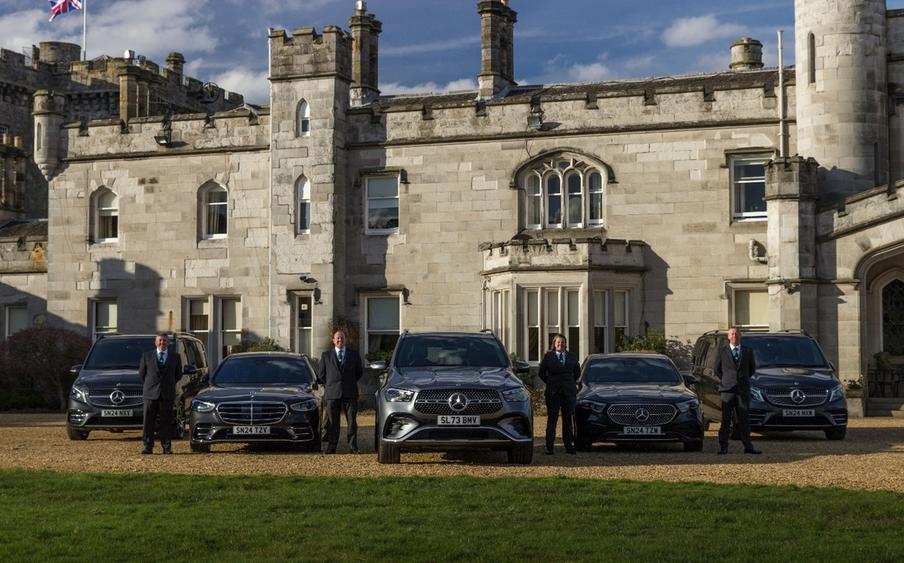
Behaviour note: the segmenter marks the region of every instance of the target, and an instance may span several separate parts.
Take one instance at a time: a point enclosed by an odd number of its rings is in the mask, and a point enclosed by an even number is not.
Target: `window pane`
[[[765,170],[764,163],[758,162],[741,161],[737,163],[735,167],[737,180],[760,178],[765,178]]]
[[[743,326],[768,326],[768,292],[760,290],[734,291],[735,307],[735,324]]]
[[[207,223],[207,235],[223,235],[227,234],[227,206],[224,204],[213,204],[208,206]]]
[[[567,302],[568,322],[569,326],[577,326],[580,324],[579,293],[578,291],[567,291]]]
[[[299,201],[298,218],[298,227],[300,231],[306,231],[310,229],[310,203],[307,201]]]
[[[747,213],[753,213],[757,212],[766,213],[766,202],[764,201],[765,193],[765,182],[754,182],[752,183],[745,183],[740,186],[743,191],[743,207],[742,212]]]
[[[368,211],[368,228],[372,230],[385,229],[394,229],[398,228],[399,222],[399,215],[398,206],[393,207],[375,208],[371,207]]]
[[[98,202],[98,207],[102,209],[107,208],[115,208],[117,205],[117,199],[116,195],[112,192],[104,190],[103,194],[99,197]]]
[[[590,198],[589,221],[596,222],[602,221],[603,217],[602,207],[603,209],[603,197],[601,193],[591,193]]]
[[[27,329],[29,325],[29,321],[27,309],[25,306],[11,306],[7,308],[7,337],[11,336],[19,331]]]
[[[100,239],[114,239],[118,237],[118,216],[106,214],[110,212],[101,212],[101,216],[99,218],[99,230],[98,235]]]
[[[568,221],[569,225],[580,225],[583,221],[583,210],[582,197],[580,193],[575,194],[569,194],[568,205]]]
[[[616,327],[627,327],[627,292],[623,291],[616,291],[614,295],[614,323]]]
[[[569,351],[579,358],[580,358],[580,327],[569,327],[567,337],[567,347]]]
[[[398,197],[398,178],[394,176],[388,176],[384,177],[373,177],[367,179],[368,198],[377,198]]]
[[[592,192],[602,191],[602,183],[601,174],[597,172],[592,172],[589,176],[589,191]]]
[[[367,309],[368,331],[394,331],[398,332],[400,327],[399,310],[399,300],[395,297],[388,298],[367,298]]]
[[[532,327],[528,329],[528,361],[539,361],[540,333],[539,327]]]
[[[205,331],[209,330],[209,304],[207,300],[191,300],[189,304],[189,331]]]
[[[545,321],[548,326],[558,326],[559,322],[559,296],[557,290],[545,291],[546,311],[546,316]]]
[[[527,197],[527,223],[530,225],[540,225],[541,221],[541,214],[542,196],[540,186],[540,181],[539,177],[533,175],[528,178]]]
[[[298,299],[298,326],[301,328],[312,328],[312,298],[309,296],[300,296]]]
[[[227,192],[222,189],[216,188],[214,189],[210,189],[207,194],[208,198],[207,202],[211,204],[220,203],[226,203],[227,199]]]
[[[540,186],[540,180],[538,176],[534,175],[530,175],[527,180],[527,193],[530,195],[540,195],[541,191]]]
[[[313,352],[313,344],[312,339],[313,335],[312,324],[313,317],[312,312],[313,303],[312,296],[309,295],[305,296],[299,296],[297,302],[297,325],[298,329],[297,342],[297,352],[303,354],[310,356]]]
[[[536,291],[532,291],[527,293],[528,326],[539,326],[539,293]]]
[[[607,349],[606,338],[606,327],[594,327],[594,353],[605,353]]]
[[[594,314],[593,322],[595,326],[606,326],[608,321],[606,314],[607,299],[608,291],[594,291],[593,316]]]
[[[239,330],[241,327],[241,302],[237,299],[223,299],[221,303],[222,309],[222,330]]]

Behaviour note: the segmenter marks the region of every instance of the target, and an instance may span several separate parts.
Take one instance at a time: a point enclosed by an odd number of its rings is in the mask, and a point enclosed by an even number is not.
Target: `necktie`
[[[164,364],[164,356],[163,352],[159,352],[158,350],[158,363],[162,365]]]
[[[732,354],[734,358],[735,361],[737,362],[739,358],[739,349],[740,348],[736,347],[732,349]]]
[[[559,352],[558,354],[558,358],[561,365],[564,365],[565,361],[564,353]]]
[[[337,353],[337,358],[339,363],[342,364],[344,361],[344,354],[342,349],[340,349]]]

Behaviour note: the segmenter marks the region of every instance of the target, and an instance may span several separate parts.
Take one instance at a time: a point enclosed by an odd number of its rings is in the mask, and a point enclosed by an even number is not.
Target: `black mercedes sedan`
[[[704,431],[700,403],[695,393],[688,387],[696,382],[691,375],[682,376],[669,358],[663,355],[644,353],[621,353],[589,356],[583,366],[575,416],[577,448],[586,451],[590,450],[594,442],[682,442],[686,451],[702,451]]]
[[[258,442],[279,442],[301,444],[307,451],[320,451],[320,429],[321,401],[313,371],[306,357],[291,353],[256,352],[230,355],[219,366],[210,380],[210,386],[199,392],[191,403],[190,426],[190,444],[193,452],[209,452],[211,444],[233,442],[247,443]]]

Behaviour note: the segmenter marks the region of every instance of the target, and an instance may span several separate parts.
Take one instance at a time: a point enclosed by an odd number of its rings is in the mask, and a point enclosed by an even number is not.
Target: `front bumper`
[[[502,405],[500,411],[487,415],[480,415],[480,425],[468,426],[442,426],[437,423],[438,416],[425,415],[393,404],[392,411],[381,416],[380,437],[384,442],[399,445],[406,449],[458,449],[507,447],[516,444],[533,444],[533,427],[532,412],[528,403],[514,403],[522,406],[518,408],[512,408],[508,405]]]
[[[751,400],[749,412],[751,430],[758,431],[826,430],[836,428],[845,427],[849,419],[845,400],[838,400],[818,406],[805,408],[814,411],[812,416],[785,416],[784,411],[799,409],[772,405],[766,402]]]
[[[84,430],[139,430],[143,428],[143,403],[131,403],[126,405],[113,407],[102,407],[89,404],[70,398],[68,401],[67,424],[70,428]],[[103,415],[103,410],[131,410],[131,416],[120,416],[112,417]]]
[[[192,412],[190,418],[190,438],[192,443],[201,444],[269,442],[308,443],[315,441],[319,444],[320,436],[320,410],[297,412],[289,409],[280,421],[275,423],[263,425],[269,427],[269,433],[252,435],[244,434],[238,435],[234,433],[234,429],[237,425],[224,422],[215,411],[207,413]]]
[[[605,412],[597,413],[590,409],[579,405],[575,412],[576,432],[576,439],[584,443],[603,442],[695,442],[703,440],[704,434],[703,426],[699,411],[693,409],[687,412],[678,412],[670,422],[659,426],[661,433],[657,434],[625,434],[625,426],[614,422]]]

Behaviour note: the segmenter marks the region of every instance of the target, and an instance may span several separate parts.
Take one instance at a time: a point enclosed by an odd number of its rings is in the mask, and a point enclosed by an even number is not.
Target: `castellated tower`
[[[346,116],[349,108],[352,79],[352,35],[335,26],[325,26],[320,34],[313,28],[294,29],[289,36],[284,30],[271,30],[269,35],[271,98],[271,203],[272,223],[270,272],[273,288],[271,326],[272,333],[283,346],[291,346],[293,320],[276,316],[289,314],[297,299],[313,299],[312,321],[315,334],[326,334],[335,312],[342,307],[336,287],[344,277],[343,264],[333,257],[343,255],[344,233],[340,227],[345,222],[346,180]]]
[[[819,197],[825,201],[834,201],[888,181],[888,142],[886,52],[886,0],[795,0],[796,82],[798,151],[801,156],[815,158],[819,165]]]

